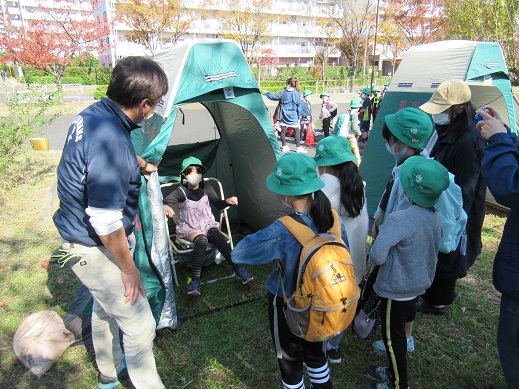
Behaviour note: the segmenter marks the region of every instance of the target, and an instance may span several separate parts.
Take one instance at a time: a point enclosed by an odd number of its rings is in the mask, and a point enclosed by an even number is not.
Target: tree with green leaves
[[[500,0],[482,0],[475,2],[468,0],[447,0],[445,6],[445,13],[449,22],[446,25],[446,35],[448,39],[463,39],[481,41],[496,42],[501,45],[506,59],[510,75],[513,82],[519,82],[519,0],[506,1]]]
[[[378,42],[382,48],[382,53],[388,58],[392,65],[392,74],[394,75],[396,66],[402,58],[404,54],[410,47],[410,43],[407,39],[404,32],[396,22],[391,19],[384,19],[380,24],[379,29]]]
[[[132,29],[125,35],[129,40],[142,45],[154,55],[156,52],[164,47],[166,43],[175,44],[181,36],[187,34],[193,22],[193,14],[186,8],[184,0],[128,0],[119,2],[116,4],[116,11],[117,17],[128,25]]]

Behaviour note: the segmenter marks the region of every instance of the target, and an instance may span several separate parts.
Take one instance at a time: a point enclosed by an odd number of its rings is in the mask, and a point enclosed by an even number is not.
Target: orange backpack
[[[296,289],[288,300],[283,287],[283,294],[286,302],[285,307],[285,314],[288,325],[292,332],[305,340],[319,342],[330,338],[346,329],[353,320],[355,313],[360,291],[355,279],[353,265],[349,252],[341,237],[340,223],[338,214],[333,210],[334,224],[327,233],[315,234],[304,222],[299,216],[293,214],[279,219],[302,245]]]

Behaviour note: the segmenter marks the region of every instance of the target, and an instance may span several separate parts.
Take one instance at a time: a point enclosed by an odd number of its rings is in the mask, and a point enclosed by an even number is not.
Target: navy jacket
[[[489,138],[488,145],[484,150],[483,163],[483,175],[492,194],[498,203],[510,208],[510,212],[507,219],[500,244],[494,260],[493,277],[494,285],[498,291],[519,300],[519,170],[519,140],[515,134],[498,133]]]

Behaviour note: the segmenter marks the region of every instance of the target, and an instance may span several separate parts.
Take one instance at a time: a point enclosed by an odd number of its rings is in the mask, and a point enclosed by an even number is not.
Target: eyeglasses
[[[202,168],[199,166],[189,166],[184,172],[185,175],[189,175],[190,174],[194,171],[196,171],[197,174],[202,174]]]

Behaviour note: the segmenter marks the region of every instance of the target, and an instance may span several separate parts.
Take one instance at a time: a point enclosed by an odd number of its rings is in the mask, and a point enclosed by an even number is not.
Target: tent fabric
[[[489,103],[502,113],[502,118],[516,133],[516,122],[512,92],[505,60],[500,46],[496,43],[454,40],[433,43],[410,48],[404,57],[394,76],[382,102],[363,155],[360,170],[366,183],[366,192],[368,212],[372,216],[375,212],[394,164],[394,159],[385,149],[385,141],[381,134],[385,116],[407,107],[418,107],[427,101],[440,83],[450,79],[460,79],[466,81],[472,92],[471,102],[477,108]]]
[[[162,65],[168,77],[169,86],[168,93],[158,105],[152,118],[144,122],[141,128],[132,132],[132,141],[137,154],[147,161],[158,164],[160,176],[178,176],[179,171],[174,171],[177,162],[190,155],[211,156],[213,163],[206,176],[218,178],[222,183],[226,194],[237,196],[241,204],[230,213],[230,217],[237,217],[255,229],[263,228],[286,212],[274,194],[266,188],[265,181],[281,153],[268,111],[250,68],[237,43],[229,40],[215,39],[190,41],[158,53],[152,58]],[[147,192],[147,182],[143,177],[139,205],[139,212],[135,232],[137,243],[134,257],[141,274],[155,319],[159,324],[169,286],[161,276],[152,260],[153,244],[153,217]],[[166,152],[177,118],[189,125],[189,117],[178,116],[180,106],[192,103],[201,103],[213,117],[220,136],[215,152],[207,145],[197,144],[191,149],[186,147],[175,150],[174,155]],[[163,265],[167,259],[162,256],[159,260]]]

